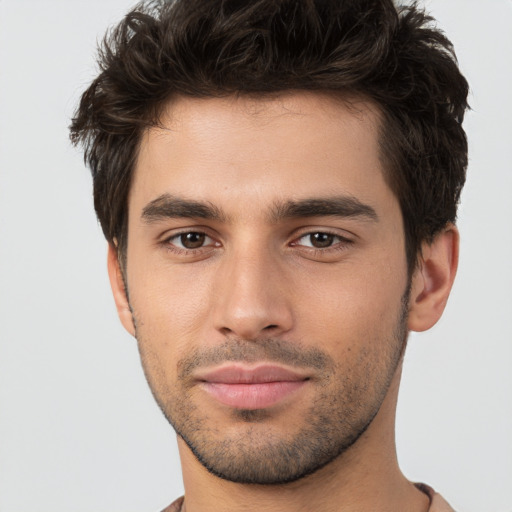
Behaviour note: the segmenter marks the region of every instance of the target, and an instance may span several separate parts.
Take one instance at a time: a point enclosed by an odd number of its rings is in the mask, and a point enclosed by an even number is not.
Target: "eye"
[[[189,250],[198,249],[207,246],[211,245],[215,242],[208,236],[202,232],[191,231],[178,234],[168,239],[167,243],[171,244],[179,249]]]
[[[331,233],[323,232],[315,232],[313,233],[309,233],[303,236],[296,241],[293,245],[299,245],[307,247],[311,247],[317,249],[323,249],[328,248],[339,242],[348,242],[348,241],[337,235]]]

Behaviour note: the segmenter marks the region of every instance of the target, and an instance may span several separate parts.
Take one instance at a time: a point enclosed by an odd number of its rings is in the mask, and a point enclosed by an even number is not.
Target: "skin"
[[[394,419],[406,330],[428,330],[441,316],[456,272],[458,236],[455,226],[449,226],[428,245],[423,244],[419,266],[408,281],[402,218],[398,201],[386,183],[378,148],[379,110],[364,101],[341,102],[329,96],[310,93],[291,93],[272,98],[175,99],[162,114],[161,127],[148,129],[142,139],[130,195],[127,256],[123,276],[115,246],[109,248],[109,274],[120,318],[127,330],[137,338],[146,377],[161,409],[177,430],[188,512],[247,510],[247,503],[257,503],[259,510],[427,511],[429,500],[405,479],[397,465],[394,440]],[[235,360],[247,365],[271,361],[307,376],[305,384],[275,405],[249,412],[218,403],[194,377],[196,372]],[[323,460],[304,477],[279,458],[279,446],[306,446],[319,437],[331,440],[325,450],[338,456]],[[295,474],[290,483],[277,485],[247,484],[230,469],[259,466],[273,477]],[[333,200],[346,207],[339,215],[316,215],[285,206],[311,200]],[[191,209],[190,200],[212,210]],[[190,447],[206,460],[200,463]],[[320,425],[327,427],[320,437]],[[300,459],[300,450],[291,459]]]

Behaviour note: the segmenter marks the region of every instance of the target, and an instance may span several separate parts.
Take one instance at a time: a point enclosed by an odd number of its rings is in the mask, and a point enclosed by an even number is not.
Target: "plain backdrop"
[[[174,434],[153,402],[140,367],[135,342],[120,327],[111,298],[105,265],[106,245],[93,213],[90,175],[83,165],[81,153],[69,145],[67,127],[78,97],[95,74],[94,51],[106,28],[119,20],[132,4],[122,0],[0,0],[0,512],[156,512],[182,493],[182,482]],[[432,0],[425,4],[456,46],[460,64],[471,85],[471,106],[466,124],[470,145],[470,164],[459,216],[462,244],[458,277],[443,320],[430,332],[410,337],[398,410],[397,429],[399,459],[404,472],[411,480],[427,482],[440,491],[457,510],[471,512],[512,512],[512,78],[512,0]]]

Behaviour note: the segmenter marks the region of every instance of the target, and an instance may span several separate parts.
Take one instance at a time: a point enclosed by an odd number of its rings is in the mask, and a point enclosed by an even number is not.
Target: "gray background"
[[[105,264],[106,246],[93,214],[90,179],[79,152],[68,145],[67,126],[78,97],[95,73],[93,55],[97,40],[132,4],[121,0],[56,1],[0,0],[0,512],[127,512],[159,510],[183,491],[174,435],[153,402],[140,369],[135,343],[119,326],[108,284]],[[443,320],[431,332],[411,336],[399,405],[397,430],[399,459],[407,477],[434,485],[460,511],[510,512],[512,508],[512,240],[512,69],[512,2],[508,0],[432,0],[427,5],[456,46],[461,65],[472,86],[472,110],[466,124],[471,147],[469,175],[459,215],[462,243],[459,275]]]

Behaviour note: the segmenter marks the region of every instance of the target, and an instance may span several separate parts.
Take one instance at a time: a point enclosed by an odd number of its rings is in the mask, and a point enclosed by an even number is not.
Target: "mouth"
[[[229,364],[230,365],[199,373],[196,378],[203,390],[220,403],[233,408],[249,410],[263,409],[275,405],[294,394],[304,386],[309,380],[308,376],[280,366],[266,364],[253,367]]]

